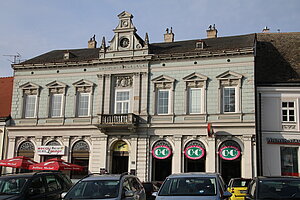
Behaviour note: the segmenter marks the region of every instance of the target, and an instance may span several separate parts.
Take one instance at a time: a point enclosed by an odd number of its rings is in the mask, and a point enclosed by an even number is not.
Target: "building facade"
[[[262,33],[257,35],[257,51],[256,64],[257,72],[256,76],[257,88],[257,94],[258,132],[261,142],[260,151],[262,163],[262,168],[261,175],[276,176],[286,175],[299,176],[299,170],[300,164],[299,159],[300,153],[299,149],[300,141],[299,113],[300,93],[300,64],[300,54],[299,50],[300,32],[293,33]]]
[[[133,15],[125,11],[118,15],[119,23],[114,30],[114,35],[108,46],[103,38],[99,49],[94,36],[88,42],[88,49],[55,50],[13,66],[15,74],[12,107],[12,124],[9,128],[9,142],[8,157],[19,155],[27,155],[37,161],[43,161],[54,156],[58,156],[66,160],[87,167],[84,173],[105,170],[111,173],[120,173],[126,171],[134,173],[144,181],[161,181],[170,173],[199,171],[208,172],[220,172],[227,180],[232,177],[252,177],[255,173],[255,157],[256,153],[255,132],[255,103],[254,56],[255,34],[227,37],[217,37],[216,27],[209,27],[207,39],[174,42],[174,32],[167,30],[164,36],[166,42],[158,43],[150,43],[147,33],[142,40],[132,22]],[[71,177],[82,176],[74,172]]]

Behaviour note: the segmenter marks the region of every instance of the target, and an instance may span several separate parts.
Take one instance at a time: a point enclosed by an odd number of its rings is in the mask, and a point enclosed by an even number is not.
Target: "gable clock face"
[[[121,23],[122,27],[127,27],[128,25],[128,21],[127,20],[123,20]]]
[[[129,39],[127,38],[122,38],[120,41],[120,46],[124,48],[128,47],[129,45]]]

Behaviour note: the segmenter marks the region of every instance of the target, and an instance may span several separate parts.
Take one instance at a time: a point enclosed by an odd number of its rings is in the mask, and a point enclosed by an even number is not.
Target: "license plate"
[[[242,194],[246,194],[248,192],[245,190],[241,190],[240,193]]]

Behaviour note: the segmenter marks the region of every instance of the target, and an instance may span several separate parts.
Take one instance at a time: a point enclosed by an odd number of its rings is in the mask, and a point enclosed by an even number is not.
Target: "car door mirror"
[[[30,188],[28,192],[29,195],[32,196],[38,194],[40,194],[40,189],[36,188]]]
[[[131,190],[127,190],[129,191],[125,191],[125,195],[123,196],[127,197],[125,198],[132,197],[134,196],[134,192]]]
[[[224,199],[231,197],[232,195],[230,192],[226,191],[225,191],[222,196],[223,200]]]
[[[159,192],[154,192],[153,191],[152,196],[156,197],[158,193]]]
[[[66,197],[67,192],[63,192],[62,194],[61,192],[61,198],[64,199],[65,195]]]

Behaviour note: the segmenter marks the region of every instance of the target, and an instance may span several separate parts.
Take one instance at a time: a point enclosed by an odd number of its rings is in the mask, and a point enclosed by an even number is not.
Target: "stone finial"
[[[149,43],[149,39],[147,31],[145,35],[145,40],[144,40],[146,45],[150,44]]]
[[[104,51],[106,50],[106,46],[105,37],[103,36],[101,45],[100,49]]]

